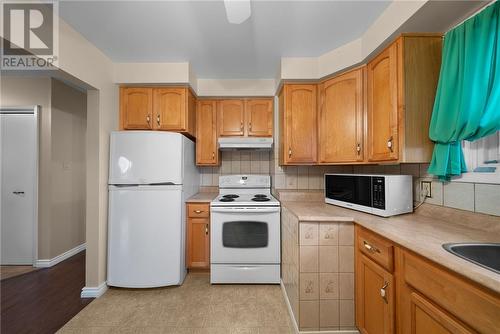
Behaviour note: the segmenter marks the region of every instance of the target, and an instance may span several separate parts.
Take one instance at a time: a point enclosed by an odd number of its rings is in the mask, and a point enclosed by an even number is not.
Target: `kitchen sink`
[[[448,243],[443,245],[443,248],[453,254],[478,265],[500,274],[500,243]]]

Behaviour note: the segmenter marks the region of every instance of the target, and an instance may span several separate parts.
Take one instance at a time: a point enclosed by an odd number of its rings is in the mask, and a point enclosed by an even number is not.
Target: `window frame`
[[[460,176],[451,177],[451,182],[485,183],[492,184],[500,184],[500,163],[490,164],[484,164],[484,160],[493,160],[495,159],[500,161],[500,131],[498,131],[494,134],[477,140],[473,142],[465,141],[462,142],[462,147],[468,170],[468,172],[464,173]],[[472,172],[475,168],[482,166],[489,166],[498,168],[494,173],[488,173]]]

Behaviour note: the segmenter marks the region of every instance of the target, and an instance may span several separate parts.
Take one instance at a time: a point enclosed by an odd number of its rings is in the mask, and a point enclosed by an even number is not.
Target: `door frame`
[[[3,107],[0,107],[0,114],[9,115],[7,114],[17,115],[22,114],[24,115],[29,114],[33,114],[33,120],[35,123],[35,153],[36,157],[33,172],[33,204],[32,220],[33,228],[33,238],[32,242],[33,246],[32,265],[35,268],[38,257],[38,198],[39,166],[39,117],[41,106],[37,105],[32,106]]]

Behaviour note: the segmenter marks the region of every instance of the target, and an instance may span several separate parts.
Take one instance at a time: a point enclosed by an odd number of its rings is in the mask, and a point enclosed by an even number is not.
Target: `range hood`
[[[248,149],[271,150],[273,143],[273,138],[265,137],[223,137],[218,139],[219,147],[220,150],[233,150]]]

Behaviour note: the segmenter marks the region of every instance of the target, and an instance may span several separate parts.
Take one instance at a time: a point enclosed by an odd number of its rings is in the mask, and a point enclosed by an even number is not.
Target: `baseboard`
[[[298,324],[293,313],[291,305],[285,288],[282,280],[280,280],[280,284],[283,295],[289,314],[291,318],[294,329],[295,334],[298,334],[299,332]]]
[[[77,246],[51,259],[40,259],[35,261],[35,267],[40,268],[46,268],[51,267],[69,258],[86,249],[86,243]]]
[[[359,331],[355,330],[346,330],[314,331],[300,331],[298,327],[298,324],[293,313],[290,302],[289,301],[287,293],[282,280],[280,280],[280,284],[290,317],[291,317],[294,328],[295,334],[329,334],[327,333],[334,334],[359,334]]]
[[[98,286],[96,287],[86,287],[82,288],[81,297],[82,298],[98,298],[104,294],[107,291],[108,287],[105,281]]]

